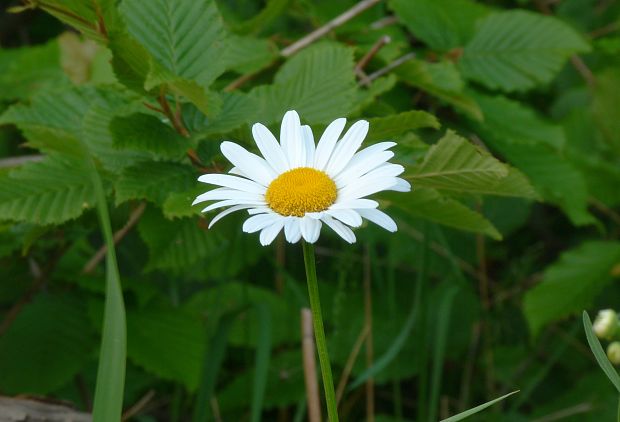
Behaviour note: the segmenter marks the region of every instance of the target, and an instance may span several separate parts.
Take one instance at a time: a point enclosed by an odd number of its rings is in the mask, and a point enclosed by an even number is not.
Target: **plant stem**
[[[303,241],[302,243],[310,303],[311,307],[314,330],[325,393],[329,421],[334,422],[338,422],[338,418],[334,387],[330,363],[325,336],[316,273],[316,267],[314,250],[314,246]]]

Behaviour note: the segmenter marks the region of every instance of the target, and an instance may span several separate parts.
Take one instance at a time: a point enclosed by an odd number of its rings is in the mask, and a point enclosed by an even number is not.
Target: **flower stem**
[[[338,422],[337,406],[335,396],[334,387],[330,363],[325,336],[321,310],[316,272],[316,267],[314,250],[314,246],[303,241],[303,250],[308,289],[316,341],[327,406],[329,422]]]

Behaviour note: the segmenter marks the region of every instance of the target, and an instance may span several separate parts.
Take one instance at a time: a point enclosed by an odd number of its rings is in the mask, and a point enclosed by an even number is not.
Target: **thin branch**
[[[141,203],[131,214],[126,224],[113,235],[114,243],[117,244],[139,220],[143,213],[146,207],[146,203]],[[106,245],[102,245],[100,249],[95,254],[85,265],[82,270],[83,274],[91,273],[106,255],[107,249]]]
[[[372,30],[376,30],[381,29],[394,24],[398,22],[398,19],[394,16],[387,16],[376,21],[371,24],[370,27]]]
[[[44,156],[42,155],[26,155],[24,156],[19,156],[0,159],[0,168],[7,168],[16,167],[29,162],[39,162],[43,160]]]
[[[351,372],[356,361],[362,346],[368,334],[368,326],[364,325],[354,344],[345,364],[344,368],[339,381],[336,394],[336,398],[337,404],[339,404],[343,396],[345,389],[347,383]]]
[[[123,413],[121,419],[123,422],[139,414],[153,398],[155,395],[155,390],[150,390],[133,405]]]
[[[313,323],[311,310],[307,308],[302,308],[301,313],[302,349],[303,361],[304,377],[306,389],[308,417],[309,422],[321,422],[321,408],[318,383],[316,367]]]
[[[296,42],[282,50],[280,54],[284,57],[289,57],[326,35],[327,33],[350,20],[362,12],[380,2],[382,0],[363,0],[354,6],[332,20],[323,26],[312,32]]]
[[[589,87],[593,87],[595,83],[595,78],[592,72],[582,59],[578,55],[574,55],[570,57],[570,59],[572,65],[583,78]]]
[[[370,61],[378,52],[382,47],[391,42],[391,37],[384,35],[380,37],[366,54],[357,64],[355,68],[356,71],[362,71],[365,67]]]
[[[161,105],[163,111],[166,116],[170,121],[175,129],[178,133],[185,137],[189,137],[189,132],[184,126],[180,118],[180,115],[178,116],[172,111],[164,93],[163,87],[157,102]]]
[[[388,73],[399,66],[408,61],[416,57],[416,52],[411,52],[404,55],[394,61],[383,68],[376,71],[368,76],[368,80],[372,81]]]

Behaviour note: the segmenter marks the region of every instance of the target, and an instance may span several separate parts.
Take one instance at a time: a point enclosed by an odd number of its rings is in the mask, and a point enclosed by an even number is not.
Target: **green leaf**
[[[287,110],[295,109],[299,112],[304,122],[313,123],[327,123],[338,117],[346,116],[354,109],[357,92],[357,85],[355,81],[353,54],[351,49],[337,44],[322,43],[304,49],[286,62],[274,77],[274,85],[256,87],[250,92],[263,104],[257,120],[266,123],[271,123],[279,121]]]
[[[562,127],[547,120],[525,105],[502,96],[491,97],[477,93],[471,93],[480,106],[484,115],[483,127],[494,137],[518,141],[528,140],[547,145],[561,151],[566,143],[566,137]]]
[[[407,215],[418,218],[422,218],[457,229],[471,232],[484,234],[488,235],[494,239],[501,239],[501,235],[493,225],[481,215],[453,198],[442,196],[435,190],[426,188],[420,188],[416,189],[414,185],[413,192],[405,194],[400,193],[397,197],[390,195],[392,205]]]
[[[374,118],[368,119],[370,126],[369,132],[365,142],[370,142],[384,140],[389,140],[408,131],[423,128],[431,128],[438,129],[440,125],[436,117],[431,114],[424,111],[413,110],[391,115],[386,117]]]
[[[589,241],[576,248],[563,253],[560,258],[545,271],[541,283],[527,292],[524,299],[524,312],[532,333],[536,335],[545,324],[576,313],[587,307],[607,283],[612,279],[612,268],[620,262],[620,242]]]
[[[205,228],[200,226],[200,220],[187,218],[173,221],[167,220],[153,210],[147,210],[142,217],[138,226],[141,237],[147,245],[149,252],[149,261],[144,271],[159,269],[168,269],[180,271],[199,260],[207,257],[217,251],[221,241],[213,231],[207,232]]]
[[[151,153],[154,157],[176,159],[183,157],[187,149],[190,145],[188,139],[180,135],[172,128],[168,125],[164,124],[160,119],[154,116],[142,113],[135,113],[125,117],[119,116],[112,119],[110,123],[110,131],[112,135],[114,146],[119,148]]]
[[[207,118],[201,113],[195,112],[191,112],[184,113],[184,118],[187,123],[197,131],[196,138],[202,138],[208,135],[227,133],[238,128],[244,124],[250,124],[256,122],[259,113],[260,103],[258,99],[251,95],[235,92],[230,93],[223,93],[222,98],[223,102],[221,111],[214,118]]]
[[[268,40],[255,38],[230,35],[228,39],[227,47],[225,50],[224,60],[226,64],[226,68],[240,74],[242,74],[254,72],[268,65],[278,58],[278,51],[276,46]]]
[[[192,167],[184,164],[169,162],[153,162],[149,161],[139,163],[124,170],[115,184],[116,200],[117,205],[122,203],[130,199],[145,199],[153,202],[156,204],[162,204],[169,194],[175,192],[184,191],[194,185],[196,177]]]
[[[470,38],[474,30],[475,22],[489,13],[486,6],[467,0],[392,0],[389,4],[399,18],[415,36],[436,50],[445,51],[460,46]]]
[[[25,99],[46,90],[70,85],[70,81],[64,73],[60,65],[60,49],[57,41],[53,41],[44,45],[17,49],[0,50],[0,99]]]
[[[42,225],[47,224],[59,224],[65,221],[76,218],[86,209],[94,205],[95,199],[89,173],[82,162],[57,156],[47,157],[43,162],[28,163],[6,175],[0,176],[0,219],[4,219],[29,222]]]
[[[204,89],[225,70],[223,57],[225,53],[225,30],[214,0],[153,0],[146,3],[140,0],[123,0],[120,9],[126,21],[128,32],[142,44],[160,66],[173,77],[195,82]]]
[[[455,422],[460,421],[481,411],[506,398],[519,392],[519,390],[512,392],[500,397],[468,410],[443,420],[440,422]]]
[[[96,338],[88,320],[83,301],[72,295],[53,295],[49,293],[42,293],[36,297],[32,303],[26,305],[16,317],[6,332],[0,338],[0,387],[5,394],[22,394],[26,393],[45,395],[55,391],[72,380],[75,375],[89,362],[97,344]]]
[[[128,341],[128,357],[136,364],[157,375],[161,378],[182,383],[191,391],[197,389],[206,343],[206,332],[199,318],[195,315],[179,309],[145,309],[128,312],[127,317]]]
[[[257,303],[255,306],[259,325],[258,340],[256,351],[253,388],[252,394],[251,411],[251,422],[260,422],[268,380],[270,357],[272,342],[272,316],[271,311],[268,305],[264,303]]]
[[[491,14],[481,22],[479,29],[473,38],[465,47],[459,65],[465,77],[476,81],[491,89],[500,89],[506,91],[523,91],[551,81],[561,69],[567,58],[574,54],[589,51],[589,46],[578,33],[557,18],[522,10],[511,10]]]
[[[407,84],[421,89],[436,97],[442,101],[454,107],[456,110],[461,111],[476,120],[482,120],[482,114],[480,109],[476,102],[467,94],[463,92],[464,84],[458,71],[453,63],[446,61],[435,63],[430,63],[426,61],[414,59],[408,61],[397,68],[394,72]]]
[[[193,200],[200,194],[205,192],[205,187],[197,185],[188,190],[181,192],[171,192],[167,197],[163,204],[162,209],[164,216],[169,219],[184,217],[189,217],[201,215],[201,206],[192,206]]]
[[[619,393],[620,393],[620,377],[605,353],[596,335],[593,330],[593,325],[587,312],[583,310],[582,318],[587,340],[591,350],[595,357],[598,364]]]
[[[232,26],[235,31],[241,33],[250,33],[257,34],[264,31],[272,21],[283,13],[291,0],[268,0],[266,5],[259,13],[248,19],[238,23],[233,24]]]

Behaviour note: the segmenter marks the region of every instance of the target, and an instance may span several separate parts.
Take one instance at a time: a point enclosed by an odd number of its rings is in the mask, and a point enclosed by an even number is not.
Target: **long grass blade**
[[[588,343],[599,365],[610,381],[615,387],[620,394],[620,377],[607,357],[598,339],[593,331],[592,323],[586,311],[583,311],[583,323]]]
[[[113,237],[106,199],[101,180],[93,165],[91,177],[97,201],[97,210],[107,250],[106,261],[106,291],[103,320],[102,338],[93,409],[93,422],[111,422],[120,421],[122,410],[126,361],[126,317],[120,278],[116,258]]]
[[[508,397],[519,392],[519,390],[512,392],[500,397],[468,410],[440,421],[441,422],[455,422],[460,421],[479,412]]]

